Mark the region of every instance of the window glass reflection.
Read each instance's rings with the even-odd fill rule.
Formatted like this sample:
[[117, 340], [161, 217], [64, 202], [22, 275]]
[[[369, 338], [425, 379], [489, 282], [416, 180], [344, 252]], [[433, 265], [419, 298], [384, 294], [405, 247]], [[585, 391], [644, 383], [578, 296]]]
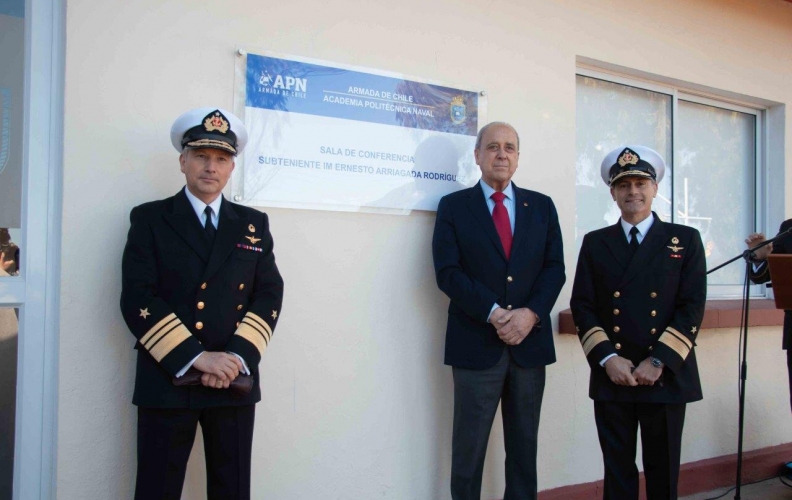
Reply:
[[[678, 164], [676, 169], [675, 188], [676, 222], [698, 228], [705, 246], [708, 269], [713, 267], [742, 252], [745, 248], [744, 237], [753, 231], [754, 211], [754, 190], [756, 135], [756, 119], [755, 115], [679, 100]], [[732, 265], [708, 276], [709, 285], [739, 285], [743, 283], [744, 266]]]
[[[23, 104], [24, 66], [24, 26], [25, 4], [24, 0], [0, 0], [0, 227], [6, 230], [0, 237], [0, 252], [5, 253], [4, 261], [0, 262], [0, 268], [12, 267], [10, 274], [16, 274], [19, 258], [12, 258], [18, 248], [3, 247], [4, 241], [9, 239], [18, 245], [21, 240], [18, 233], [21, 225], [22, 157]], [[12, 266], [8, 260], [14, 260], [16, 265]]]
[[[576, 98], [577, 107], [576, 122], [576, 248], [578, 252], [585, 233], [613, 224], [618, 220], [620, 213], [600, 175], [600, 166], [603, 159], [612, 149], [629, 144], [637, 144], [652, 148], [663, 156], [668, 166], [671, 167], [671, 135], [672, 97], [668, 95], [578, 75]], [[664, 221], [671, 222], [671, 200], [672, 170], [670, 167], [658, 187], [658, 197], [654, 200], [653, 208]]]

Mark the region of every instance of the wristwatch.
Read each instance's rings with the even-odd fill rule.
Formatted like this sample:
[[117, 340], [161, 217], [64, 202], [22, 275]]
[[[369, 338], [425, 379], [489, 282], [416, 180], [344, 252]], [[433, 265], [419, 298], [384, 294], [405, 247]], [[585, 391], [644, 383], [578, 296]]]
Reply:
[[649, 359], [653, 367], [657, 368], [661, 368], [664, 366], [663, 362], [659, 359], [652, 356], [650, 356]]

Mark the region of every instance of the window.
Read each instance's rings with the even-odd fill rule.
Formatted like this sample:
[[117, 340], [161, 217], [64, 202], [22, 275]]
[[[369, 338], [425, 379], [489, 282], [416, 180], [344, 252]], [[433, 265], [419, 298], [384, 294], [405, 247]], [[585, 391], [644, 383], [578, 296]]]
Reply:
[[[600, 164], [605, 155], [613, 149], [628, 144], [640, 144], [656, 150], [663, 156], [668, 166], [652, 208], [662, 220], [694, 227], [701, 232], [709, 269], [744, 251], [744, 238], [757, 227], [760, 213], [756, 188], [761, 170], [761, 110], [687, 93], [678, 88], [580, 69], [577, 76], [576, 161], [576, 246], [579, 251], [585, 233], [617, 222], [620, 213], [600, 175]], [[744, 266], [737, 262], [708, 276], [708, 297], [723, 298], [740, 296], [744, 277]], [[752, 295], [764, 294], [762, 286], [753, 286]]]
[[0, 456], [0, 498], [27, 499], [54, 498], [56, 481], [57, 377], [59, 306], [61, 190], [65, 4], [64, 0], [0, 0], [0, 153], [0, 251], [3, 255], [3, 272], [0, 276], [0, 381], [5, 390], [0, 391], [0, 431], [3, 435]]

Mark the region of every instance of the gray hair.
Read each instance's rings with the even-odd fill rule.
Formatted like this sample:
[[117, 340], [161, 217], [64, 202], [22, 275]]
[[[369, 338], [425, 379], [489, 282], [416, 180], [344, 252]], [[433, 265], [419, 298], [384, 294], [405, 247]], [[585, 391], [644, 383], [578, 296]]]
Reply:
[[505, 122], [499, 121], [495, 121], [487, 124], [480, 129], [477, 135], [475, 146], [476, 150], [480, 149], [482, 138], [485, 133], [490, 127], [495, 126], [504, 126], [509, 128], [513, 130], [517, 138], [517, 149], [519, 152], [520, 142], [519, 135], [514, 127], [510, 124]]

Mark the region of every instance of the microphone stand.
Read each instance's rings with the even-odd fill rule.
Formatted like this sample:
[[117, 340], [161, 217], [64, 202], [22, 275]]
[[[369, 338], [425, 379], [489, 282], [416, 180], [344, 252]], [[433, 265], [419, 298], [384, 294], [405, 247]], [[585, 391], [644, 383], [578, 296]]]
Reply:
[[739, 410], [737, 471], [735, 500], [740, 500], [742, 473], [743, 441], [744, 427], [745, 393], [747, 374], [748, 318], [749, 314], [750, 282], [749, 278], [752, 264], [755, 260], [755, 251], [775, 241], [792, 233], [792, 228], [778, 234], [773, 238], [760, 243], [754, 247], [747, 249], [739, 255], [723, 263], [708, 271], [708, 275], [742, 258], [746, 262], [743, 296], [743, 307], [740, 326], [742, 345], [737, 348], [742, 350], [742, 361], [740, 371]]

